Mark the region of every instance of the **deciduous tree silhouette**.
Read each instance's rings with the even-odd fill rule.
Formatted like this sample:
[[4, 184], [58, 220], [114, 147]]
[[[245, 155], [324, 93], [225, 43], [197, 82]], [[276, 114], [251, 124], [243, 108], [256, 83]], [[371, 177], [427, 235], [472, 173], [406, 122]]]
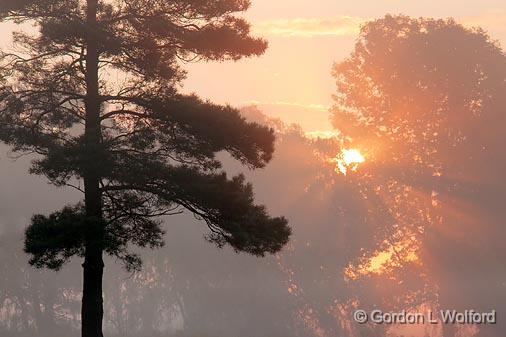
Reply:
[[25, 251], [31, 255], [30, 264], [57, 270], [73, 256], [83, 257], [82, 335], [86, 337], [102, 336], [103, 303], [102, 299], [103, 253], [119, 257], [129, 270], [139, 268], [141, 260], [128, 249], [132, 245], [155, 248], [163, 244], [163, 231], [157, 218], [187, 209], [206, 222], [211, 232], [207, 238], [219, 246], [229, 244], [236, 250], [260, 256], [279, 251], [289, 238], [290, 230], [284, 218], [271, 218], [264, 207], [254, 205], [252, 187], [240, 176], [228, 179], [215, 155], [224, 150], [250, 168], [261, 168], [270, 160], [274, 149], [274, 131], [258, 124], [246, 122], [235, 109], [200, 100], [197, 96], [180, 94], [177, 89], [185, 74], [179, 63], [191, 60], [235, 60], [264, 53], [266, 41], [249, 36], [249, 24], [235, 14], [249, 8], [249, 1], [239, 0], [160, 1], [156, 0], [70, 0], [26, 0], [0, 2], [0, 20], [34, 24], [39, 34], [14, 33], [14, 41], [21, 48], [15, 53], [1, 53], [1, 78], [0, 139], [20, 152], [34, 152], [40, 156], [33, 162], [32, 173], [44, 175], [55, 185], [76, 187], [84, 192], [84, 203], [67, 207], [48, 216], [36, 215], [26, 231]]
[[[506, 56], [499, 44], [482, 29], [465, 27], [450, 19], [441, 20], [400, 16], [387, 16], [364, 25], [351, 56], [335, 66], [334, 71], [338, 90], [333, 115], [334, 125], [343, 131], [344, 136], [352, 138], [355, 145], [367, 149], [371, 164], [363, 173], [372, 198], [379, 198], [388, 204], [388, 212], [394, 215], [395, 225], [378, 230], [377, 240], [393, 239], [405, 254], [414, 250], [423, 263], [424, 273], [437, 285], [437, 303], [443, 307], [463, 310], [470, 307], [485, 311], [504, 307], [504, 292], [499, 284], [505, 277], [505, 272], [499, 266], [505, 255], [503, 239], [505, 234], [504, 219], [506, 215], [504, 204], [506, 185], [503, 176], [506, 166], [504, 154], [506, 90]], [[501, 336], [504, 332], [496, 325], [479, 326], [481, 336]], [[454, 336], [456, 326], [444, 325], [445, 336]], [[404, 275], [403, 284], [416, 285], [415, 281], [408, 281], [411, 273]], [[396, 285], [392, 293], [399, 294], [401, 288]], [[419, 289], [430, 288], [421, 283]]]

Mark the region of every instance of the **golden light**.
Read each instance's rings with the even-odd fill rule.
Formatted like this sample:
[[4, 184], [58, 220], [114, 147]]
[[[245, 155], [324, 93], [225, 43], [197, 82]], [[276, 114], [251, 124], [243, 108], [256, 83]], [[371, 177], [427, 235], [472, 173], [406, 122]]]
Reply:
[[350, 279], [357, 279], [363, 276], [372, 274], [381, 275], [392, 270], [392, 268], [400, 267], [409, 263], [415, 263], [419, 264], [421, 263], [416, 246], [412, 246], [410, 240], [405, 242], [401, 242], [382, 251], [378, 251], [374, 252], [360, 264], [351, 264], [344, 269], [345, 275]]
[[359, 150], [355, 149], [343, 149], [339, 155], [334, 159], [337, 165], [336, 172], [341, 173], [345, 175], [350, 171], [356, 171], [359, 164], [365, 162], [365, 157], [361, 154]]

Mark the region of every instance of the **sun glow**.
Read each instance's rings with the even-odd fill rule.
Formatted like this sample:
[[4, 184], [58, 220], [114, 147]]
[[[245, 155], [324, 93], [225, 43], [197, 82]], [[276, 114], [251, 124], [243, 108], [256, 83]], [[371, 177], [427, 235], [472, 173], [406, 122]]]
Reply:
[[392, 272], [393, 268], [398, 268], [411, 263], [421, 264], [421, 263], [418, 253], [418, 248], [409, 246], [410, 242], [408, 241], [404, 243], [398, 243], [395, 247], [392, 246], [382, 251], [378, 251], [374, 252], [360, 263], [355, 265], [351, 264], [346, 268], [344, 270], [346, 276], [350, 279], [357, 279], [363, 276], [370, 275], [381, 275], [390, 272]]
[[343, 149], [340, 154], [339, 153], [335, 159], [336, 164], [337, 162], [336, 172], [346, 175], [348, 172], [357, 170], [359, 164], [365, 162], [365, 157], [361, 154], [359, 150], [355, 149]]

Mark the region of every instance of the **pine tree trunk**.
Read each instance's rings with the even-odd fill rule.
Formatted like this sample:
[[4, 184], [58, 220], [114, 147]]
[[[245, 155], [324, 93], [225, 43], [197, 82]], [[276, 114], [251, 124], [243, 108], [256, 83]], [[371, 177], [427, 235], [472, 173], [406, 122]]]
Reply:
[[87, 0], [87, 26], [88, 30], [86, 42], [86, 83], [87, 89], [85, 105], [86, 112], [85, 139], [85, 147], [84, 151], [85, 163], [83, 170], [83, 176], [85, 192], [85, 200], [86, 216], [89, 220], [85, 248], [85, 258], [83, 266], [83, 292], [81, 316], [82, 320], [82, 337], [102, 337], [103, 308], [102, 285], [104, 264], [103, 259], [103, 241], [104, 231], [102, 219], [102, 200], [100, 186], [99, 158], [101, 139], [100, 110], [98, 79], [99, 52], [95, 34], [97, 25], [97, 0]]
[[86, 249], [86, 254], [85, 261], [83, 265], [83, 277], [83, 287], [82, 310], [81, 314], [82, 322], [82, 337], [102, 337], [103, 306], [102, 289], [103, 265], [101, 249], [93, 249], [88, 246]]

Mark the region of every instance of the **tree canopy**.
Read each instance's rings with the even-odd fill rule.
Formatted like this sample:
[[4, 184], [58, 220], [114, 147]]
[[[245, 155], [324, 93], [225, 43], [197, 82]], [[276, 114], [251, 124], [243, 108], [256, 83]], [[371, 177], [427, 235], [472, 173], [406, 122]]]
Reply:
[[[348, 58], [334, 67], [337, 90], [332, 123], [344, 133], [348, 143], [366, 150], [369, 164], [363, 166], [357, 177], [369, 202], [375, 201], [389, 218], [377, 228], [376, 239], [381, 250], [391, 252], [396, 278], [403, 277], [398, 284], [415, 285], [399, 304], [416, 306], [422, 303], [462, 309], [471, 307], [488, 310], [491, 302], [496, 309], [503, 305], [500, 287], [495, 280], [506, 277], [497, 267], [504, 256], [502, 239], [505, 233], [503, 221], [505, 214], [503, 205], [505, 186], [502, 174], [506, 168], [503, 147], [506, 142], [505, 126], [506, 86], [506, 56], [500, 46], [483, 29], [466, 27], [450, 19], [411, 18], [406, 16], [387, 16], [364, 25], [353, 51]], [[480, 328], [486, 336], [494, 326]], [[391, 297], [399, 297], [399, 287], [395, 287]], [[424, 280], [420, 284], [412, 280], [417, 276]], [[410, 270], [402, 266], [412, 266], [414, 262], [417, 267]], [[486, 283], [485, 279], [493, 280], [494, 285]], [[479, 269], [481, 278], [474, 277]]]
[[[33, 162], [32, 173], [44, 175], [55, 185], [76, 187], [87, 171], [100, 177], [100, 193], [103, 205], [105, 236], [105, 251], [124, 260], [128, 267], [139, 267], [139, 258], [126, 250], [129, 244], [156, 247], [163, 244], [163, 232], [157, 217], [187, 209], [206, 222], [210, 230], [209, 239], [221, 246], [228, 244], [237, 250], [257, 255], [276, 252], [287, 242], [290, 231], [284, 218], [271, 218], [264, 207], [254, 205], [252, 186], [245, 182], [243, 176], [227, 178], [216, 155], [224, 150], [250, 168], [261, 168], [269, 162], [274, 150], [274, 132], [267, 127], [247, 122], [233, 107], [216, 105], [192, 95], [181, 94], [178, 86], [186, 74], [181, 65], [188, 61], [222, 61], [263, 54], [267, 45], [266, 41], [249, 36], [249, 23], [235, 14], [249, 8], [249, 1], [237, 0], [203, 1], [97, 1], [95, 19], [90, 19], [88, 11], [93, 2], [48, 0], [44, 1], [3, 1], [0, 5], [1, 21], [28, 22], [35, 24], [38, 33], [14, 33], [14, 41], [21, 51], [1, 53], [0, 122], [0, 139], [21, 152], [34, 152], [40, 156]], [[25, 250], [33, 256], [31, 262], [38, 267], [58, 268], [73, 255], [82, 255], [89, 221], [97, 221], [84, 216], [84, 205], [75, 205], [48, 216], [36, 215], [28, 229]], [[96, 97], [99, 107], [100, 141], [90, 143], [82, 130], [93, 123], [87, 111], [89, 97], [90, 43], [96, 46], [98, 87]]]

